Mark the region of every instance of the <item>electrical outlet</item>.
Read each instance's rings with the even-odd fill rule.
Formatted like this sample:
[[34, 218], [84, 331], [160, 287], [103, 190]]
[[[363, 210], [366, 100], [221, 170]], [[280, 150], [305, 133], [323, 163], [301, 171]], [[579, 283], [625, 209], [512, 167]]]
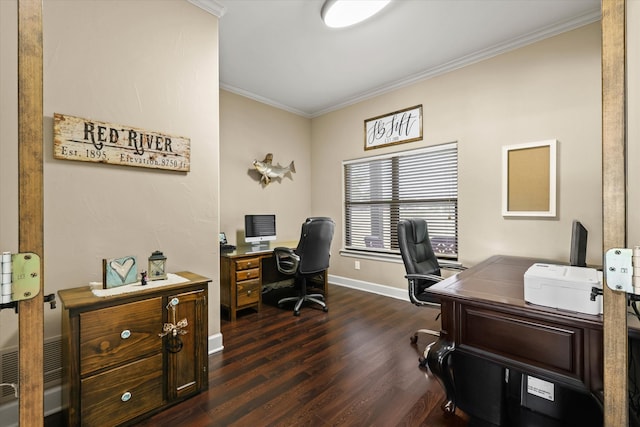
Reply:
[[356, 260], [355, 263], [354, 267], [356, 270], [360, 270], [360, 261]]

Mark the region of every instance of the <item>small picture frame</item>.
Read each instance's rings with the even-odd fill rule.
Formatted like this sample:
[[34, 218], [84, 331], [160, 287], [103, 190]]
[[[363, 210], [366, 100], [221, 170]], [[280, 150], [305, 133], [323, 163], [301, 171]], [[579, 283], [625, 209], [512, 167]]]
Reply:
[[556, 163], [557, 139], [549, 140], [506, 146], [502, 147], [502, 215], [506, 217], [556, 217]]
[[103, 259], [103, 288], [106, 289], [125, 285], [137, 282], [137, 260], [135, 256], [126, 256], [118, 258]]

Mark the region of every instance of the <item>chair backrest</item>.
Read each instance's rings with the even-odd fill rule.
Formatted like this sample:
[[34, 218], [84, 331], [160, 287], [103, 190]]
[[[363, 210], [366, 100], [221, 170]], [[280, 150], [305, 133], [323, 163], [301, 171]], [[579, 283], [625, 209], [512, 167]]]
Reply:
[[428, 228], [426, 220], [418, 218], [403, 219], [399, 221], [397, 226], [398, 236], [398, 242], [407, 274], [430, 274], [440, 276], [441, 274], [437, 258], [434, 253], [431, 244], [428, 232]]
[[298, 274], [312, 274], [327, 270], [329, 266], [330, 250], [331, 243], [335, 228], [335, 224], [332, 219], [324, 217], [313, 217], [307, 219], [302, 226], [301, 235], [298, 245], [295, 252], [300, 256], [300, 262], [298, 268]]

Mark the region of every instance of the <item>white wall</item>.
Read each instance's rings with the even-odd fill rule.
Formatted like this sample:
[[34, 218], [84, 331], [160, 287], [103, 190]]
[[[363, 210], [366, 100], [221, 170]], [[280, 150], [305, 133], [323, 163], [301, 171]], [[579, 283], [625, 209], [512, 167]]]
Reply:
[[[143, 265], [153, 250], [165, 252], [169, 271], [189, 270], [211, 278], [209, 313], [209, 335], [219, 332], [218, 249], [216, 245], [218, 228], [219, 113], [218, 88], [218, 19], [184, 0], [112, 2], [108, 1], [45, 0], [43, 5], [44, 75], [44, 241], [45, 293], [101, 281], [101, 259], [134, 254]], [[53, 117], [54, 112], [187, 137], [191, 139], [191, 171], [187, 173], [79, 162], [53, 159]], [[0, 248], [17, 252], [17, 122], [16, 32], [15, 2], [0, 1], [2, 12], [1, 42], [2, 74], [2, 127], [0, 131], [1, 169]], [[7, 309], [0, 313], [0, 348], [17, 345], [17, 316]], [[60, 335], [60, 304], [56, 310], [45, 309], [45, 337]]]

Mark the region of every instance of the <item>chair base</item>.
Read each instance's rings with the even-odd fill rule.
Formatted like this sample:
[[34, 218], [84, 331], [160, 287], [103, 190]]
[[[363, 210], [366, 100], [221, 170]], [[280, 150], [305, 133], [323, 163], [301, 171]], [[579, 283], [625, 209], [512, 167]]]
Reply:
[[301, 308], [303, 303], [307, 301], [312, 302], [321, 306], [324, 312], [328, 312], [328, 308], [324, 300], [324, 295], [320, 294], [306, 294], [301, 296], [295, 297], [290, 297], [284, 298], [278, 301], [278, 306], [280, 307], [287, 302], [296, 301], [294, 308], [294, 315], [299, 317]]
[[[418, 339], [418, 333], [422, 333], [440, 338], [440, 334], [439, 332], [427, 329], [420, 329], [415, 331], [411, 339], [411, 344], [416, 344]], [[419, 359], [419, 366], [423, 368], [427, 368], [427, 358], [431, 347], [435, 342], [435, 341], [428, 344], [425, 348], [422, 355]]]

